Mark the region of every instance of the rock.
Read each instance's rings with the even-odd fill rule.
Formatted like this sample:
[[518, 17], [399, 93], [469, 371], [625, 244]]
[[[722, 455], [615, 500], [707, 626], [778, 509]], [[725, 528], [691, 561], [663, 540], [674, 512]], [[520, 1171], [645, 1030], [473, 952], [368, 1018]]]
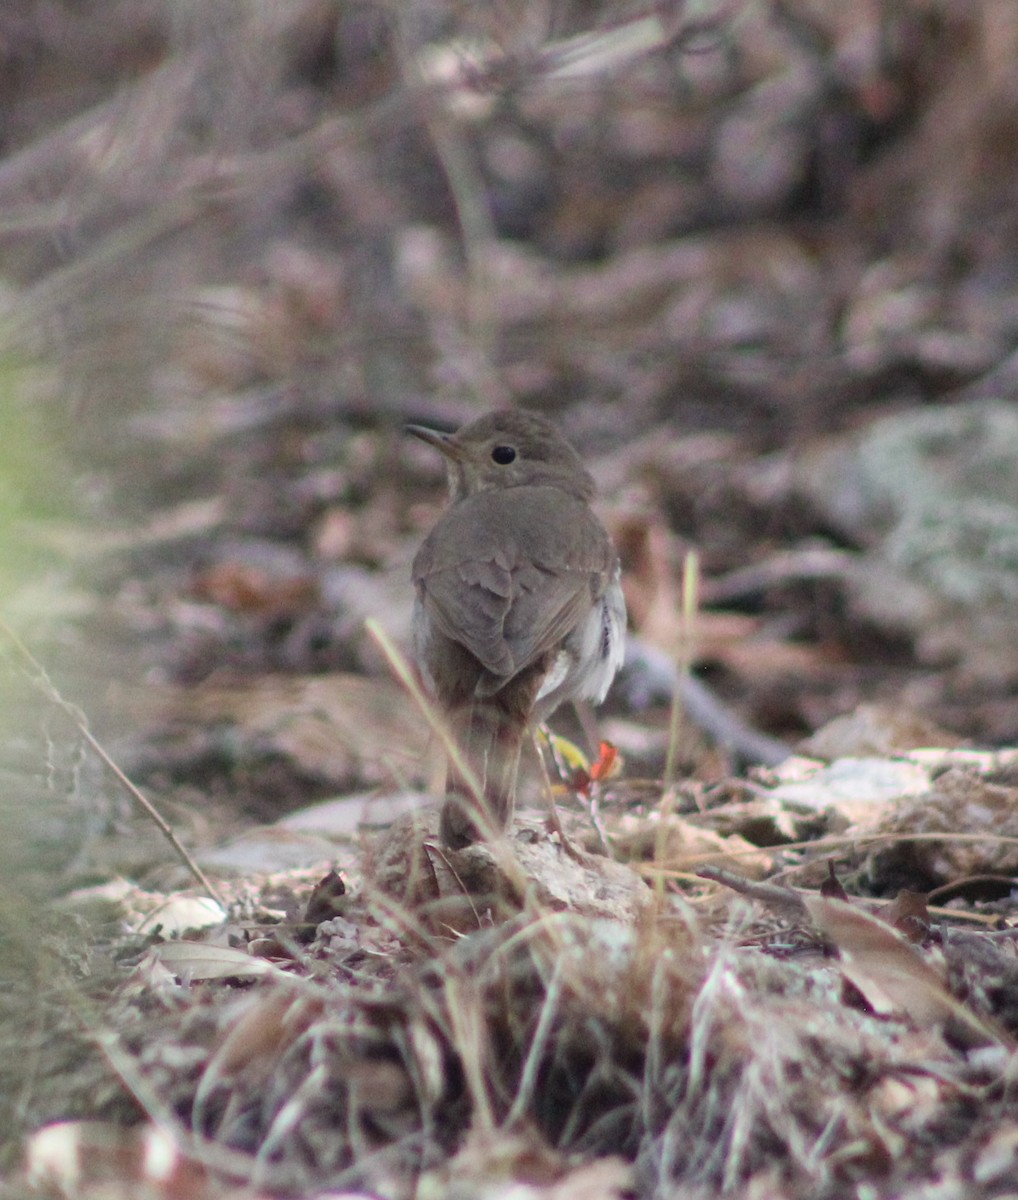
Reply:
[[850, 599], [858, 615], [913, 640], [919, 658], [928, 663], [959, 662], [973, 678], [996, 683], [1018, 681], [1018, 447], [1018, 410], [1014, 405], [994, 400], [947, 406], [934, 406], [877, 420], [861, 433], [836, 439], [803, 459], [797, 468], [797, 485], [833, 525], [869, 552], [848, 580]]

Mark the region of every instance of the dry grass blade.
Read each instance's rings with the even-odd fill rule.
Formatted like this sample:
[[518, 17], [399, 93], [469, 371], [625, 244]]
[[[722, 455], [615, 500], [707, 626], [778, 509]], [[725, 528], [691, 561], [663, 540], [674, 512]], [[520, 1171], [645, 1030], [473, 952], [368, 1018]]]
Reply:
[[[699, 589], [700, 573], [698, 555], [691, 550], [684, 558], [681, 593], [682, 601], [681, 621], [679, 627], [679, 644], [676, 652], [677, 674], [680, 679], [688, 674], [695, 655], [695, 623], [699, 600]], [[680, 734], [683, 711], [682, 688], [676, 687], [670, 713], [669, 738], [664, 773], [664, 782], [666, 791], [671, 788], [675, 781], [678, 759]]]
[[475, 1127], [485, 1132], [494, 1131], [497, 1125], [489, 1091], [489, 1083], [495, 1075], [489, 1055], [493, 1049], [479, 992], [467, 979], [451, 974], [446, 978], [444, 990], [452, 1043], [458, 1050], [473, 1108]]
[[506, 1124], [511, 1127], [521, 1120], [532, 1105], [541, 1063], [546, 1053], [563, 991], [563, 972], [561, 963], [557, 961], [544, 996], [537, 1025], [530, 1043], [520, 1076], [519, 1086], [507, 1119]]

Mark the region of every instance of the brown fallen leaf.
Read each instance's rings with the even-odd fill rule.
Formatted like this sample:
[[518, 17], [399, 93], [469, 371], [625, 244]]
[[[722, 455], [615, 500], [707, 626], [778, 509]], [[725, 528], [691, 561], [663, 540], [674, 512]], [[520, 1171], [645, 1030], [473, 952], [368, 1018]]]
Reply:
[[931, 919], [926, 897], [921, 893], [905, 889], [901, 889], [895, 899], [880, 911], [880, 917], [913, 943], [920, 943], [930, 936]]
[[197, 1124], [217, 1088], [227, 1079], [242, 1072], [260, 1079], [267, 1078], [283, 1054], [323, 1012], [321, 998], [310, 995], [290, 979], [270, 990], [253, 994], [248, 1005], [227, 1028], [224, 1038], [207, 1063], [193, 1099], [193, 1116]]
[[225, 1038], [210, 1059], [196, 1097], [196, 1103], [203, 1094], [208, 1094], [217, 1079], [228, 1073], [243, 1069], [251, 1064], [277, 1058], [322, 1012], [321, 998], [309, 996], [306, 990], [295, 986], [292, 978], [254, 996], [251, 1004], [227, 1029]]
[[317, 586], [310, 574], [279, 577], [260, 567], [239, 561], [228, 561], [215, 564], [195, 576], [192, 589], [198, 598], [216, 604], [237, 613], [261, 617], [278, 617], [307, 609], [318, 599]]
[[838, 949], [843, 973], [878, 1013], [905, 1015], [916, 1027], [933, 1026], [950, 1027], [951, 1035], [968, 1047], [995, 1045], [1012, 1052], [1017, 1046], [1013, 1038], [994, 1022], [977, 1016], [948, 992], [940, 975], [920, 953], [884, 921], [840, 900], [804, 895], [803, 902], [815, 924]]

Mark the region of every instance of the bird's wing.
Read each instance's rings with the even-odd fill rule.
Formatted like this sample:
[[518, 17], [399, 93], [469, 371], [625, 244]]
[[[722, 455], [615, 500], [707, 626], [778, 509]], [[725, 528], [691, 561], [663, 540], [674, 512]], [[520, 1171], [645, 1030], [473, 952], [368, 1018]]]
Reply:
[[512, 602], [512, 572], [496, 561], [472, 558], [445, 564], [433, 564], [430, 569], [418, 570], [416, 562], [414, 575], [420, 600], [427, 617], [444, 637], [463, 646], [480, 661], [484, 668], [504, 681], [512, 677], [518, 669], [510, 647], [503, 635], [503, 627]]
[[467, 648], [494, 678], [480, 684], [482, 692], [494, 692], [512, 677], [563, 640], [593, 601], [592, 579], [607, 569], [614, 556], [606, 534], [587, 506], [560, 493], [549, 502], [546, 488], [517, 488], [507, 504], [506, 493], [483, 493], [460, 503], [447, 513], [419, 552], [414, 564], [414, 578], [425, 610], [442, 634]]

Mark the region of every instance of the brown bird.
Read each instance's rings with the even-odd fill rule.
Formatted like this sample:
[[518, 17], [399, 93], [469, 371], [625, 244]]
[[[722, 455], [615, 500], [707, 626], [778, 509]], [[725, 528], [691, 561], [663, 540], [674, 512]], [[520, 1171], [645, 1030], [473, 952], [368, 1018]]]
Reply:
[[485, 811], [479, 813], [467, 781], [451, 769], [440, 825], [443, 844], [457, 849], [487, 834], [503, 833], [511, 822], [521, 749], [528, 727], [547, 718], [564, 701], [578, 698], [600, 703], [622, 661], [626, 618], [618, 558], [607, 533], [589, 506], [596, 487], [580, 456], [546, 418], [531, 412], [507, 410], [487, 414], [450, 435], [412, 424], [407, 431], [434, 446], [446, 458], [451, 504], [422, 545], [412, 565], [416, 596], [413, 630], [415, 652], [421, 671], [447, 718], [467, 764], [482, 789]]

